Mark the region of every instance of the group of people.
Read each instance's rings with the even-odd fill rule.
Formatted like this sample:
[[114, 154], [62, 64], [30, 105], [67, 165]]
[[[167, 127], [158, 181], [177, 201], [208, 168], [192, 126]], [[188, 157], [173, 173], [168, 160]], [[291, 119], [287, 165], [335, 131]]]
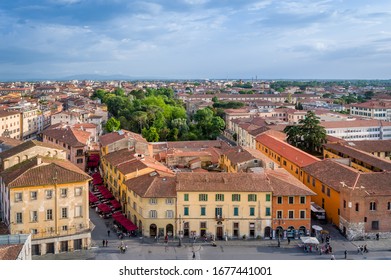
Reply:
[[107, 247], [108, 245], [108, 240], [102, 240], [102, 245], [103, 247]]
[[357, 251], [358, 249], [358, 254], [368, 253], [367, 245], [365, 244], [366, 245], [362, 245], [358, 246]]

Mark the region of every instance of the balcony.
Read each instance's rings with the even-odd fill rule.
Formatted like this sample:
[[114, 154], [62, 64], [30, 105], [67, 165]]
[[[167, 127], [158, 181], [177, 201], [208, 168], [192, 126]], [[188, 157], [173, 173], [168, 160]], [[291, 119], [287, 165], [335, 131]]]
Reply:
[[221, 215], [216, 215], [215, 220], [218, 222], [223, 222], [225, 220], [223, 216]]

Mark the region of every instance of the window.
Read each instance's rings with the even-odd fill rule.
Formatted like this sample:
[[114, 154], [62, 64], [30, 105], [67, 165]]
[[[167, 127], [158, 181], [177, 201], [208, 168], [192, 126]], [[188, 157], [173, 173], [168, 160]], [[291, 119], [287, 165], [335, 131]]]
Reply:
[[372, 221], [372, 230], [378, 230], [379, 228], [379, 221]]
[[220, 207], [216, 207], [215, 210], [215, 216], [219, 218], [223, 217], [222, 216], [222, 208]]
[[240, 194], [232, 194], [232, 201], [240, 201], [241, 197]]
[[65, 208], [61, 208], [61, 218], [68, 218], [68, 208], [64, 207]]
[[184, 201], [189, 201], [189, 194], [184, 194]]
[[83, 163], [83, 159], [82, 158], [78, 158], [77, 160], [77, 164], [82, 164]]
[[293, 210], [289, 210], [288, 213], [288, 217], [289, 219], [293, 219], [294, 217], [294, 211]]
[[156, 204], [157, 204], [157, 199], [155, 198], [150, 198], [149, 201], [149, 203], [153, 205]]
[[249, 194], [248, 197], [248, 201], [257, 201], [257, 195], [255, 194]]
[[308, 174], [307, 176], [307, 183], [310, 184], [310, 178], [311, 178]]
[[76, 187], [75, 190], [75, 196], [81, 196], [82, 194], [82, 188], [80, 187]]
[[206, 214], [206, 207], [205, 206], [201, 206], [201, 211], [200, 215], [203, 216], [207, 215]]
[[327, 188], [327, 196], [330, 197], [330, 188]]
[[322, 183], [322, 190], [321, 188], [322, 193], [325, 193], [325, 187]]
[[306, 211], [304, 210], [300, 210], [300, 219], [305, 219], [306, 217]]
[[45, 195], [46, 199], [52, 199], [53, 194], [53, 190], [45, 190]]
[[356, 203], [355, 206], [355, 211], [358, 212], [359, 212], [359, 203]]
[[76, 156], [83, 156], [83, 150], [82, 149], [78, 149], [77, 152]]
[[343, 207], [345, 210], [346, 206], [346, 200], [343, 200]]
[[370, 209], [368, 210], [375, 211], [376, 211], [376, 202], [370, 202], [370, 208], [369, 206]]
[[265, 216], [270, 216], [271, 214], [270, 207], [266, 207]]
[[266, 194], [266, 201], [270, 201], [271, 197], [271, 195], [270, 194]]
[[38, 230], [36, 229], [31, 229], [31, 234], [33, 234], [33, 235], [38, 233]]
[[67, 189], [66, 188], [62, 188], [60, 191], [61, 198], [62, 197], [67, 197]]
[[82, 217], [82, 206], [76, 206], [75, 209], [75, 217]]
[[249, 211], [250, 209], [249, 215], [251, 216], [255, 216], [255, 207], [250, 207]]
[[62, 231], [67, 231], [68, 230], [68, 226], [67, 225], [63, 225], [65, 226], [62, 226]]
[[288, 203], [290, 204], [294, 204], [294, 197], [288, 197]]
[[19, 224], [23, 223], [23, 217], [21, 212], [17, 212], [16, 215], [16, 223]]
[[184, 208], [184, 216], [188, 216], [189, 214], [189, 208], [190, 207], [186, 206]]
[[199, 201], [208, 201], [208, 194], [199, 194]]
[[234, 214], [232, 215], [236, 216], [239, 216], [239, 207], [235, 206], [234, 209]]
[[174, 214], [175, 213], [171, 210], [167, 210], [166, 213], [166, 218], [173, 218]]
[[282, 197], [280, 196], [278, 197], [277, 198], [277, 204], [282, 204]]
[[166, 198], [166, 204], [171, 205], [175, 202], [171, 199], [173, 198]]
[[31, 191], [30, 194], [30, 199], [33, 200], [37, 200], [37, 191]]
[[286, 166], [287, 164], [286, 160], [283, 160], [283, 165]]
[[30, 222], [37, 222], [38, 220], [38, 212], [36, 211], [30, 211]]
[[306, 197], [305, 196], [301, 196], [300, 199], [300, 204], [305, 204], [306, 202]]
[[215, 199], [215, 201], [224, 201], [224, 194], [216, 194]]
[[150, 210], [149, 213], [149, 218], [157, 218], [157, 211], [155, 210]]
[[315, 187], [315, 178], [312, 178], [312, 186]]
[[276, 215], [278, 219], [281, 219], [282, 217], [282, 212], [283, 211], [279, 210], [275, 213], [278, 215]]
[[16, 193], [15, 194], [15, 202], [19, 202], [22, 201], [22, 193], [20, 192]]
[[47, 209], [46, 212], [46, 220], [53, 220], [53, 210], [51, 209]]

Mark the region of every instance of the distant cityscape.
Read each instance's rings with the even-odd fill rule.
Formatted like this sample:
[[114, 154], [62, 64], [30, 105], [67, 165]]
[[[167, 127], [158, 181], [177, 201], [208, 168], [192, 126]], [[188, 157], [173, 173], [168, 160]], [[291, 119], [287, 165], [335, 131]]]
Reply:
[[[94, 227], [88, 215], [91, 209], [112, 224], [113, 235], [180, 239], [187, 238], [205, 238], [210, 240], [299, 239], [304, 236], [320, 236], [312, 226], [312, 219], [335, 225], [348, 240], [360, 240], [368, 238], [390, 239], [391, 232], [391, 80], [264, 80], [255, 76], [249, 79], [207, 79], [193, 80], [109, 78], [86, 75], [56, 81], [0, 81], [0, 259], [31, 259], [35, 256], [90, 249], [96, 241], [91, 236]], [[289, 143], [286, 128], [301, 125], [311, 111], [327, 135], [314, 154]]]

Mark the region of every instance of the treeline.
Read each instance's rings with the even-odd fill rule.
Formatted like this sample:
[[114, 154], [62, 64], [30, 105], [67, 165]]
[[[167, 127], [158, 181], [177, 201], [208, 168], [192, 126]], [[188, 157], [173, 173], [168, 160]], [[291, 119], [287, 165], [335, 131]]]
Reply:
[[166, 141], [208, 140], [215, 139], [221, 133], [225, 126], [225, 122], [221, 117], [217, 115], [217, 109], [211, 108], [207, 108], [197, 111], [190, 119], [187, 115], [183, 102], [174, 98], [174, 93], [172, 89], [168, 88], [138, 90], [134, 90], [127, 94], [121, 89], [117, 88], [113, 92], [109, 92], [102, 89], [95, 90], [92, 99], [99, 98], [102, 103], [106, 104], [110, 113], [114, 118], [107, 123], [106, 130], [113, 131], [121, 128], [142, 134], [149, 142]]

